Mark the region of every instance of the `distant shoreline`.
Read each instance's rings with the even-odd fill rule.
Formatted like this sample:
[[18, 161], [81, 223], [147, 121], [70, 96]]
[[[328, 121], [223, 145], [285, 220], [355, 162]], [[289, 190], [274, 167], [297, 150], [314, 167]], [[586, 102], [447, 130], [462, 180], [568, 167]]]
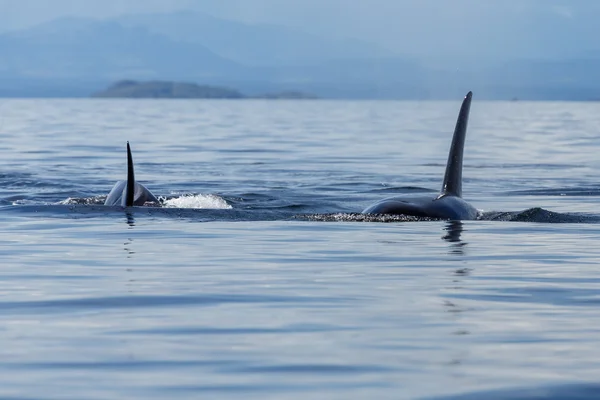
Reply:
[[96, 98], [121, 98], [144, 99], [292, 99], [296, 100], [307, 99], [319, 99], [319, 97], [313, 94], [292, 90], [261, 94], [259, 95], [246, 95], [235, 89], [219, 86], [203, 85], [199, 85], [195, 83], [168, 81], [147, 81], [121, 80], [111, 85], [107, 88], [103, 90], [92, 94], [91, 97]]

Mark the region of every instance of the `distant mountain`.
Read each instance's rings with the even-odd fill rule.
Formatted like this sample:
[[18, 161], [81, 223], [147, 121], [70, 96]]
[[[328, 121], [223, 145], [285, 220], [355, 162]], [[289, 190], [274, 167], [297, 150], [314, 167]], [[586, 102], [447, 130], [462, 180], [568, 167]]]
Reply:
[[131, 28], [142, 28], [151, 32], [163, 35], [175, 41], [201, 44], [217, 54], [233, 61], [250, 66], [288, 66], [320, 64], [331, 60], [342, 59], [368, 59], [397, 57], [390, 51], [370, 43], [354, 39], [340, 39], [316, 36], [297, 30], [273, 24], [251, 24], [218, 18], [205, 14], [188, 11], [176, 12], [178, 13], [129, 15], [115, 19], [124, 26]]
[[317, 99], [318, 97], [311, 94], [298, 91], [285, 91], [251, 96], [245, 95], [237, 90], [223, 87], [204, 85], [200, 85], [193, 83], [165, 81], [150, 81], [142, 82], [131, 80], [122, 80], [111, 85], [106, 89], [99, 92], [93, 93], [92, 97], [101, 98], [149, 98], [172, 99], [273, 99]]
[[190, 83], [159, 81], [140, 82], [131, 80], [118, 81], [105, 90], [93, 94], [93, 97], [102, 98], [172, 98], [191, 99], [195, 98], [214, 99], [239, 99], [245, 97], [239, 91], [227, 88]]
[[[420, 73], [420, 67], [415, 63], [399, 58], [381, 58], [382, 51], [358, 42], [349, 41], [343, 46], [340, 41], [323, 39], [275, 26], [253, 26], [192, 14], [189, 19], [181, 14], [167, 14], [162, 21], [181, 28], [170, 32], [165, 28], [152, 30], [140, 23], [133, 23], [134, 17], [123, 17], [123, 22], [112, 20], [101, 21], [81, 18], [62, 18], [26, 30], [0, 35], [0, 96], [18, 94], [18, 86], [27, 87], [24, 95], [51, 96], [55, 93], [80, 96], [82, 91], [72, 87], [75, 82], [98, 82], [96, 88], [121, 79], [194, 81], [205, 84], [236, 87], [254, 97], [267, 92], [278, 93], [294, 90], [311, 92], [321, 97], [362, 97], [363, 88], [372, 85], [377, 88], [383, 83], [394, 81], [414, 82]], [[203, 27], [203, 21], [211, 22], [192, 36], [184, 36], [185, 29], [192, 29], [195, 25], [194, 21]], [[229, 45], [219, 49], [219, 55], [202, 44], [205, 40], [218, 50], [217, 44], [221, 39]], [[246, 59], [246, 64], [233, 61], [221, 54], [240, 52], [237, 59]], [[261, 58], [266, 64], [262, 66], [249, 65]], [[60, 82], [61, 90], [56, 90], [54, 82]]]
[[[355, 40], [344, 40], [318, 37], [276, 25], [250, 25], [194, 13], [129, 16], [105, 21], [79, 18], [62, 18], [25, 30], [0, 34], [0, 96], [88, 96], [92, 92], [120, 80], [196, 82], [200, 85], [235, 88], [246, 96], [255, 97], [271, 92], [275, 98], [297, 91], [327, 98], [442, 99], [462, 97], [468, 90], [474, 90], [478, 99], [553, 99], [584, 100], [600, 98], [600, 53], [586, 52], [570, 57], [534, 57], [502, 60], [486, 65], [472, 61], [459, 68], [447, 63], [430, 63], [426, 66], [417, 60], [392, 54], [383, 49]], [[165, 96], [202, 96], [202, 88], [178, 87]], [[165, 87], [151, 89], [147, 87], [141, 92], [157, 98]]]
[[35, 79], [82, 79], [113, 80], [127, 76], [133, 76], [146, 79], [170, 77], [211, 80], [239, 74], [245, 71], [245, 67], [216, 54], [201, 45], [174, 41], [143, 28], [128, 28], [114, 21], [100, 21], [70, 18], [63, 18], [28, 30], [0, 35], [0, 74], [5, 75], [11, 74], [19, 77]]

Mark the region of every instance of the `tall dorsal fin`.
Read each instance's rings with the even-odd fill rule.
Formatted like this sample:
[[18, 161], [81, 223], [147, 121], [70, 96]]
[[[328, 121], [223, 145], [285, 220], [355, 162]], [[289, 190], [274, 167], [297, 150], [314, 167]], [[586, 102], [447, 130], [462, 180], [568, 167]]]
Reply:
[[463, 156], [463, 152], [469, 116], [472, 94], [470, 91], [465, 97], [462, 104], [458, 117], [449, 153], [442, 189], [442, 195], [449, 194], [462, 198], [462, 178]]
[[130, 148], [129, 142], [127, 142], [127, 168], [128, 166], [127, 175], [126, 192], [124, 198], [125, 202], [124, 206], [128, 207], [133, 206], [135, 190], [135, 183], [134, 168], [132, 156]]

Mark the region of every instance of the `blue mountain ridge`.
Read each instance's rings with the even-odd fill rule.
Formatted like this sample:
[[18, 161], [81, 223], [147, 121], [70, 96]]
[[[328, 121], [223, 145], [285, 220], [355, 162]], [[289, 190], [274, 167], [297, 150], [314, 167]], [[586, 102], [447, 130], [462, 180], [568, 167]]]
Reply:
[[146, 15], [128, 15], [113, 19], [99, 20], [72, 17], [54, 20], [29, 29], [5, 33], [0, 36], [0, 96], [87, 96], [113, 82], [125, 79], [185, 81], [211, 85], [224, 85], [251, 95], [286, 90], [301, 90], [321, 97], [344, 98], [405, 98], [409, 99], [452, 98], [459, 96], [467, 89], [477, 91], [479, 98], [499, 98], [587, 100], [600, 98], [600, 52], [586, 52], [583, 56], [566, 59], [510, 59], [485, 67], [474, 63], [466, 67], [457, 68], [452, 63], [426, 64], [414, 58], [400, 56], [384, 48], [354, 39], [324, 38], [281, 26], [265, 24], [248, 24], [190, 12]]

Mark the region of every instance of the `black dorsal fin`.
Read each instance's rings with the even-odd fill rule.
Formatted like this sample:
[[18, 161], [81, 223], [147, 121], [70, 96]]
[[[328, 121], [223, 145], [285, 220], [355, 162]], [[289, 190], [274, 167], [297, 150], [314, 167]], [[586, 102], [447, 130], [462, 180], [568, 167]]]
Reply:
[[462, 179], [463, 157], [463, 152], [467, 128], [472, 96], [472, 92], [469, 92], [464, 99], [459, 113], [449, 153], [442, 189], [442, 195], [448, 194], [453, 195], [458, 197], [462, 197]]
[[129, 142], [127, 142], [127, 175], [126, 192], [124, 197], [125, 199], [125, 206], [128, 207], [133, 206], [135, 190], [135, 183], [134, 168], [132, 156], [130, 148]]

